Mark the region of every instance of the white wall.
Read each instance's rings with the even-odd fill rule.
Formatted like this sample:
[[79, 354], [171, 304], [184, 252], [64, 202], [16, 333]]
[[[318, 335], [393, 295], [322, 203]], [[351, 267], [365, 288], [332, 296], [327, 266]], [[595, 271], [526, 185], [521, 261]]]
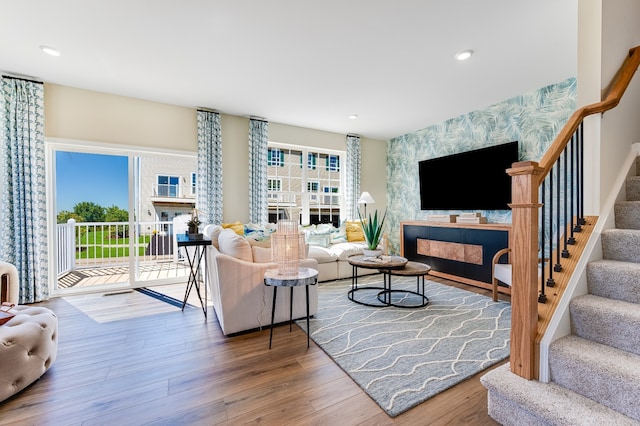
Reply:
[[[45, 84], [45, 136], [49, 138], [70, 139], [165, 149], [170, 150], [197, 151], [197, 120], [196, 109], [169, 105], [52, 84]], [[223, 222], [248, 221], [248, 167], [249, 161], [248, 140], [249, 118], [221, 114], [221, 122], [223, 145]], [[376, 201], [376, 208], [383, 211], [386, 206], [386, 141], [362, 138], [362, 163], [361, 186], [363, 191], [369, 191]], [[269, 123], [269, 137], [270, 141], [346, 151], [346, 135], [276, 123]]]
[[[616, 108], [604, 114], [602, 118], [601, 131], [600, 168], [601, 172], [600, 187], [600, 206], [605, 203], [611, 188], [620, 171], [620, 165], [624, 163], [633, 143], [640, 142], [640, 75], [637, 71], [620, 103]], [[640, 0], [607, 0], [602, 2], [602, 54], [601, 73], [604, 87], [611, 81], [630, 48], [640, 45]]]

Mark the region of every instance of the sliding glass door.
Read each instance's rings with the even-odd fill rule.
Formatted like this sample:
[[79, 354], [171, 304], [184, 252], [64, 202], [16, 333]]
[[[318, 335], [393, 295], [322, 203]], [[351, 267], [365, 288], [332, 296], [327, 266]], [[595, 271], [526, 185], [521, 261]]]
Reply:
[[74, 293], [124, 289], [185, 281], [188, 273], [186, 266], [175, 245], [175, 232], [179, 232], [183, 218], [191, 212], [195, 205], [195, 155], [126, 151], [102, 146], [50, 143], [48, 152], [50, 181], [50, 225], [55, 231], [51, 262], [57, 279], [53, 293]]

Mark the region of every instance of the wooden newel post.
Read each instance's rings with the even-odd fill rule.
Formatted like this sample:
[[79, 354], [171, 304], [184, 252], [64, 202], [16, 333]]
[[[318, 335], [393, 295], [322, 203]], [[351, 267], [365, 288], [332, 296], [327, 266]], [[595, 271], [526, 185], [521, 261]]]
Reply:
[[512, 308], [512, 320], [510, 350], [510, 368], [513, 373], [529, 380], [537, 378], [536, 364], [535, 341], [537, 329], [538, 313], [537, 309], [538, 287], [538, 212], [540, 207], [538, 192], [539, 184], [543, 169], [535, 162], [517, 162], [507, 172], [512, 178], [512, 202], [510, 206], [512, 210], [512, 236], [518, 236], [510, 241], [511, 250], [512, 276], [511, 302]]

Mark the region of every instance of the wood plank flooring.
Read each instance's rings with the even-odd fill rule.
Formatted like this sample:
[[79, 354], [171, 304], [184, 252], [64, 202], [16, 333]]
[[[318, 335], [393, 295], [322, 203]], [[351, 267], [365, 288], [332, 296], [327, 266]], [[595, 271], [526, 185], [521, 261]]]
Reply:
[[[59, 348], [56, 362], [42, 378], [20, 393], [0, 403], [0, 425], [228, 425], [251, 424], [280, 425], [497, 425], [487, 414], [486, 389], [478, 382], [481, 374], [442, 393], [395, 418], [391, 418], [381, 409], [312, 341], [310, 349], [306, 347], [306, 334], [297, 327], [280, 326], [274, 329], [273, 348], [269, 351], [269, 329], [228, 337], [222, 335], [213, 308], [209, 307], [207, 322], [199, 308], [99, 323], [59, 297], [39, 304], [55, 311], [59, 319]], [[431, 279], [490, 296], [488, 291], [436, 278]]]

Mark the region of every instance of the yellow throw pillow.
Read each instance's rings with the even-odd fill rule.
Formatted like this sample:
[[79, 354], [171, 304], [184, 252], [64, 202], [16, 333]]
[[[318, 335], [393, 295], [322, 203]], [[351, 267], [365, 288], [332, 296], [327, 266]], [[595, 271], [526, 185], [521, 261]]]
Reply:
[[231, 229], [237, 234], [241, 236], [244, 236], [244, 225], [240, 222], [238, 221], [234, 223], [224, 223], [223, 222], [222, 227], [226, 229]]
[[360, 242], [365, 241], [364, 234], [361, 225], [360, 221], [347, 221], [346, 226], [346, 236], [348, 242]]

